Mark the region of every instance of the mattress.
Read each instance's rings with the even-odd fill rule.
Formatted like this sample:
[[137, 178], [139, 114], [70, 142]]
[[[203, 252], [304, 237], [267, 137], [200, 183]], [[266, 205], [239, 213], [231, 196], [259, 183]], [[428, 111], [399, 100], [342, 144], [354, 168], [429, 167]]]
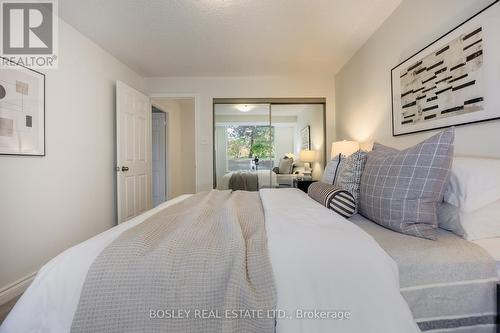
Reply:
[[416, 321], [423, 332], [459, 332], [492, 333], [496, 332], [496, 284], [498, 280], [495, 262], [487, 252], [481, 247], [444, 230], [439, 230], [437, 241], [433, 241], [400, 234], [380, 226], [358, 215], [349, 219], [373, 237], [379, 244], [398, 264], [400, 280], [401, 293], [408, 303]]
[[496, 237], [498, 238], [493, 238], [477, 240], [473, 242], [483, 248], [496, 262], [497, 271], [499, 278], [500, 276], [500, 237]]

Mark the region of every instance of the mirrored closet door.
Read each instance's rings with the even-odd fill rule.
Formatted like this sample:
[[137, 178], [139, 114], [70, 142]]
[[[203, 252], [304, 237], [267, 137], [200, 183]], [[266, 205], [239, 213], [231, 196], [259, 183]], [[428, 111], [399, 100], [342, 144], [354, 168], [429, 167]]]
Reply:
[[286, 100], [275, 100], [267, 102], [259, 99], [246, 100], [216, 99], [214, 103], [213, 113], [214, 125], [214, 183], [216, 188], [222, 190], [228, 189], [254, 191], [263, 188], [285, 188], [296, 187], [298, 181], [311, 181], [320, 179], [324, 168], [325, 158], [325, 104], [322, 100], [305, 103]]
[[216, 181], [218, 189], [239, 188], [246, 188], [250, 190], [257, 190], [264, 187], [268, 188], [276, 186], [271, 177], [274, 156], [273, 139], [273, 128], [270, 123], [270, 104], [263, 103], [259, 104], [214, 104], [214, 154], [216, 169]]

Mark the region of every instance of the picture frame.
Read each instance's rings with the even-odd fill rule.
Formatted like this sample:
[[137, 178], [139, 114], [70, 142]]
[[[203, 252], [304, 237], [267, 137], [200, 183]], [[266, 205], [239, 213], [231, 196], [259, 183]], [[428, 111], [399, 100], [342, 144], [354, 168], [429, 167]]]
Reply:
[[500, 119], [500, 94], [497, 90], [500, 85], [500, 46], [495, 37], [500, 28], [500, 6], [497, 0], [470, 18], [391, 69], [392, 132], [393, 136], [403, 135], [439, 129]]
[[311, 146], [310, 131], [310, 125], [305, 126], [300, 132], [301, 138], [301, 150], [310, 150]]
[[12, 62], [8, 59], [0, 57], [0, 155], [39, 156], [45, 156], [45, 74]]

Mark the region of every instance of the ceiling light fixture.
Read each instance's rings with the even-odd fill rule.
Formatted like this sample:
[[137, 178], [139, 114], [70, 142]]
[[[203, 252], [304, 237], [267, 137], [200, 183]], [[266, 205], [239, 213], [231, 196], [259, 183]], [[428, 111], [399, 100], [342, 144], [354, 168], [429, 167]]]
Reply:
[[252, 108], [251, 106], [244, 104], [246, 105], [237, 105], [236, 108], [241, 112], [245, 112], [243, 113], [249, 112]]

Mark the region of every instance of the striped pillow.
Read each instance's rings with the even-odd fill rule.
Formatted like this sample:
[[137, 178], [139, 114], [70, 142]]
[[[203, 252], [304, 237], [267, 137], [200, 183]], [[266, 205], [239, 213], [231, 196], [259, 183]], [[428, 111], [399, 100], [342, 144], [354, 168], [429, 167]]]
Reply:
[[339, 188], [332, 185], [320, 182], [317, 182], [310, 185], [308, 189], [308, 195], [317, 202], [334, 211], [338, 214], [346, 218], [348, 218], [355, 214], [356, 208], [356, 202], [352, 194], [345, 190]]

